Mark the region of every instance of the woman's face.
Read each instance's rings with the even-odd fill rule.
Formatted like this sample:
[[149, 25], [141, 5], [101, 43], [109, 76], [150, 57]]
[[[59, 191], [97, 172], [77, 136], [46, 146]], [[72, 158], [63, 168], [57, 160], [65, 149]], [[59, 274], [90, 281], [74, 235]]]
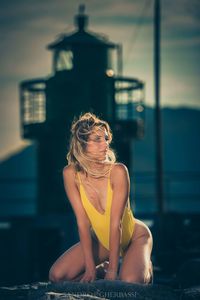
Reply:
[[88, 156], [97, 160], [102, 161], [106, 159], [107, 153], [109, 146], [109, 139], [107, 130], [103, 127], [98, 127], [93, 130], [93, 131], [89, 136], [87, 143], [86, 152]]

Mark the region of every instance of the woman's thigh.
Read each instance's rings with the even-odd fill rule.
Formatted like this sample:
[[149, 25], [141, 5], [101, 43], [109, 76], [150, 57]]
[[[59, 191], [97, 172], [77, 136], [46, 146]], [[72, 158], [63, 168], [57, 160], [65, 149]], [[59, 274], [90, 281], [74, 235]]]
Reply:
[[[56, 261], [51, 268], [49, 274], [49, 278], [51, 281], [70, 280], [71, 280], [79, 275], [80, 273], [84, 271], [85, 267], [84, 256], [81, 244], [79, 242], [73, 246], [63, 253]], [[92, 250], [95, 264], [97, 265], [101, 263], [107, 259], [108, 257], [108, 250], [104, 248], [94, 236], [92, 236]]]
[[133, 236], [131, 242], [126, 251], [123, 259], [119, 275], [120, 279], [129, 282], [147, 283], [150, 279], [152, 270], [151, 255], [153, 243], [152, 237], [151, 233], [149, 229], [142, 221], [136, 220], [135, 228]]

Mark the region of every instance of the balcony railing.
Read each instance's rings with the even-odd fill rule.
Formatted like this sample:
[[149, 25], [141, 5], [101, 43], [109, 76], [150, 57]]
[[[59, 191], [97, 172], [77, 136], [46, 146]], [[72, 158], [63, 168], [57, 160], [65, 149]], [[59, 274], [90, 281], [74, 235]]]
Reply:
[[144, 84], [143, 82], [136, 79], [131, 78], [127, 77], [116, 77], [114, 78], [115, 98], [115, 107], [116, 119], [119, 120], [144, 120], [144, 96], [145, 98], [144, 89]]
[[21, 117], [22, 123], [23, 125], [27, 125], [45, 122], [46, 118], [46, 92], [45, 94], [46, 86], [46, 81], [43, 79], [37, 79], [35, 80], [31, 80], [22, 82], [20, 86], [20, 91]]

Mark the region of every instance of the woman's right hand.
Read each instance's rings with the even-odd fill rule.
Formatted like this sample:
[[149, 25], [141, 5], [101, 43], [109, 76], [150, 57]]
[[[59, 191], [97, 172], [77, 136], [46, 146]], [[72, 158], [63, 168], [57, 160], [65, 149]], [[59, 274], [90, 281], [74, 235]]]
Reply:
[[84, 273], [82, 278], [81, 278], [80, 282], [91, 282], [95, 280], [96, 278], [96, 267], [88, 268], [86, 267], [85, 273]]

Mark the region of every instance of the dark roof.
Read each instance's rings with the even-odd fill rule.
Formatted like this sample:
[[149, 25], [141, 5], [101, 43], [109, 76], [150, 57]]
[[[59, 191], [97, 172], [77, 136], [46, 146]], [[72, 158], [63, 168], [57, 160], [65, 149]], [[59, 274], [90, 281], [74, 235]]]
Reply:
[[86, 45], [97, 46], [101, 46], [109, 48], [115, 48], [117, 45], [113, 43], [109, 42], [107, 38], [101, 35], [92, 33], [87, 31], [87, 32], [83, 30], [79, 30], [74, 33], [67, 35], [61, 36], [59, 39], [52, 43], [47, 46], [48, 49], [52, 50], [58, 48], [66, 48], [69, 46], [85, 44]]

